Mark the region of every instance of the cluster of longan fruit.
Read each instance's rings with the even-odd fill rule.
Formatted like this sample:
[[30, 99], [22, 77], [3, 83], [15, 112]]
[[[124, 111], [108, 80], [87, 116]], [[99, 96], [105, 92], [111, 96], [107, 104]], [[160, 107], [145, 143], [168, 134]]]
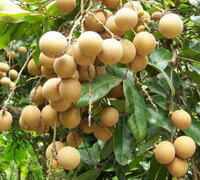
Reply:
[[[159, 163], [168, 165], [167, 166], [167, 168], [170, 174], [175, 177], [179, 177], [183, 176], [187, 173], [188, 169], [188, 165], [187, 158], [188, 158], [192, 157], [195, 152], [196, 148], [196, 145], [193, 139], [187, 136], [181, 136], [177, 138], [176, 139], [173, 144], [168, 141], [163, 141], [159, 143], [156, 147], [155, 152], [155, 157]], [[172, 113], [171, 117], [171, 121], [172, 125], [181, 130], [186, 130], [184, 129], [190, 128], [189, 127], [191, 123], [191, 117], [186, 111], [182, 110], [177, 110]]]

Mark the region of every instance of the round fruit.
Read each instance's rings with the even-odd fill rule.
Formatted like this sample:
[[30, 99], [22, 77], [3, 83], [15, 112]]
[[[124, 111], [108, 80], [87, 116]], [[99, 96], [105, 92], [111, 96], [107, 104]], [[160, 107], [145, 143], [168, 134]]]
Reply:
[[49, 131], [50, 127], [46, 125], [43, 121], [42, 119], [41, 122], [42, 123], [40, 123], [35, 131], [37, 134], [41, 135], [47, 133]]
[[191, 126], [191, 120], [192, 122], [190, 114], [183, 110], [177, 110], [173, 112], [171, 118], [172, 125], [179, 129], [183, 130], [189, 128], [190, 124]]
[[144, 70], [146, 68], [148, 61], [148, 60], [147, 56], [144, 56], [136, 55], [132, 62], [130, 64], [130, 69], [134, 72], [136, 72]]
[[[101, 11], [97, 11], [92, 13], [94, 14], [92, 15], [86, 16], [85, 19], [84, 23], [84, 27], [86, 31], [103, 31], [104, 29], [103, 25], [101, 25], [105, 23], [106, 19], [104, 13]], [[97, 18], [102, 24], [101, 24], [95, 19]]]
[[72, 75], [71, 78], [76, 79], [78, 80], [79, 78], [79, 73], [77, 69], [74, 74], [73, 73], [73, 77]]
[[72, 131], [74, 132], [70, 132], [67, 136], [67, 137], [66, 141], [67, 139], [67, 143], [70, 147], [71, 146], [75, 148], [79, 147], [83, 141], [83, 137], [80, 135], [81, 134], [75, 131]]
[[13, 82], [12, 81], [9, 85], [9, 90], [11, 91], [16, 88], [16, 84]]
[[22, 111], [21, 116], [22, 120], [27, 127], [35, 127], [39, 125], [41, 121], [41, 113], [39, 109], [36, 106], [30, 105], [26, 106]]
[[68, 44], [66, 39], [65, 36], [58, 32], [54, 31], [50, 31], [43, 34], [44, 35], [40, 38], [39, 45], [40, 49], [44, 55], [53, 58], [57, 57], [56, 58], [60, 57], [65, 54], [66, 50], [67, 50]]
[[65, 147], [65, 146], [62, 142], [58, 141], [55, 141], [55, 145], [53, 148], [53, 143], [52, 143], [47, 147], [46, 152], [46, 157], [49, 161], [51, 159], [52, 155], [53, 152], [53, 155], [59, 154], [58, 153], [61, 149]]
[[162, 164], [168, 164], [174, 160], [175, 154], [175, 149], [173, 144], [167, 141], [163, 141], [161, 142], [156, 146], [155, 153], [155, 157], [158, 162]]
[[103, 3], [107, 8], [114, 9], [118, 7], [119, 7], [120, 3], [120, 0], [103, 0]]
[[21, 54], [25, 54], [27, 52], [27, 48], [25, 46], [22, 46], [18, 47], [18, 52]]
[[54, 69], [57, 75], [61, 77], [62, 78], [68, 78], [70, 77], [75, 73], [77, 66], [74, 60], [71, 56], [65, 54], [61, 57], [56, 59], [54, 63]]
[[93, 64], [90, 65], [86, 67], [82, 67], [80, 66], [78, 67], [79, 75], [79, 79], [81, 82], [88, 81], [90, 80], [88, 79], [93, 79], [95, 75], [95, 68]]
[[177, 138], [174, 142], [174, 146], [176, 151], [176, 155], [180, 157], [181, 158], [187, 158], [192, 157], [195, 152], [196, 148], [196, 145], [193, 139], [187, 136], [181, 136]]
[[0, 70], [1, 72], [5, 72], [9, 71], [10, 68], [8, 64], [6, 63], [0, 62]]
[[31, 90], [29, 98], [31, 98], [29, 99], [33, 101], [32, 102], [38, 105], [43, 104], [45, 101], [45, 99], [42, 93], [42, 87], [40, 86], [38, 86], [36, 90], [36, 87]]
[[54, 159], [52, 159], [51, 166], [52, 169], [57, 169], [58, 167], [58, 161]]
[[168, 163], [167, 168], [170, 174], [175, 177], [180, 177], [186, 174], [188, 170], [188, 164], [186, 160], [184, 159], [180, 159], [182, 158], [175, 157], [173, 161], [169, 164]]
[[128, 8], [123, 8], [119, 10], [118, 10], [116, 14], [115, 15], [115, 23], [118, 28], [124, 31], [133, 29], [137, 24], [138, 22], [138, 16], [136, 12], [132, 9]]
[[80, 125], [79, 125], [83, 132], [89, 134], [93, 132], [94, 130], [94, 125], [92, 122], [90, 126], [89, 125], [88, 119], [87, 118], [82, 120], [81, 121]]
[[160, 12], [154, 12], [151, 16], [152, 19], [156, 21], [161, 19], [162, 15], [162, 13]]
[[145, 26], [143, 25], [139, 25], [137, 28], [137, 32], [140, 32], [145, 31]]
[[74, 169], [80, 164], [81, 158], [79, 151], [72, 147], [68, 146], [63, 148], [58, 152], [58, 162], [61, 167], [67, 170], [71, 170]]
[[115, 16], [113, 15], [114, 16], [110, 16], [107, 20], [105, 24], [105, 25], [111, 32], [120, 37], [124, 34], [124, 31], [117, 27], [117, 26], [115, 22]]
[[119, 62], [123, 64], [126, 64], [132, 62], [130, 61], [134, 61], [133, 60], [136, 55], [136, 50], [134, 44], [128, 40], [121, 40], [120, 42], [123, 48], [123, 55]]
[[111, 107], [107, 107], [109, 108], [104, 108], [100, 113], [100, 120], [103, 125], [110, 127], [116, 125], [119, 120], [119, 114], [118, 112], [115, 108]]
[[0, 70], [0, 78], [5, 77], [7, 76], [6, 72], [1, 72]]
[[141, 4], [139, 3], [141, 2], [135, 1], [127, 1], [129, 2], [125, 3], [123, 7], [130, 8], [136, 11], [144, 10], [143, 9], [143, 8]]
[[59, 8], [57, 9], [63, 13], [69, 13], [73, 11], [75, 9], [76, 5], [76, 0], [55, 0], [56, 7]]
[[42, 93], [45, 98], [50, 101], [57, 101], [61, 99], [61, 97], [59, 93], [59, 86], [61, 82], [61, 79], [57, 78], [53, 78], [48, 80], [47, 80], [43, 86], [42, 89]]
[[160, 20], [159, 23], [159, 30], [162, 35], [168, 38], [174, 38], [181, 34], [181, 33], [183, 30], [183, 22], [182, 20], [178, 15], [174, 14], [168, 14], [164, 15]]
[[12, 69], [9, 71], [9, 77], [12, 79], [16, 79], [18, 75], [18, 72], [16, 70]]
[[73, 57], [78, 65], [83, 66], [87, 66], [93, 63], [96, 57], [97, 56], [91, 57], [93, 56], [86, 56], [82, 54], [78, 45], [78, 43], [76, 43], [73, 48], [73, 52], [71, 53], [73, 53]]
[[67, 101], [68, 100], [60, 99], [62, 100], [54, 101], [50, 101], [50, 106], [55, 110], [59, 112], [62, 112], [68, 109], [69, 109], [70, 105], [71, 107], [71, 102]]
[[34, 76], [39, 76], [41, 74], [41, 70], [40, 66], [37, 66], [34, 61], [35, 60], [31, 59], [28, 64], [27, 67], [29, 73]]
[[105, 141], [109, 140], [112, 136], [113, 132], [113, 128], [111, 127], [106, 127], [102, 125], [98, 124], [97, 124], [95, 125], [94, 126], [94, 135], [98, 140]]
[[59, 88], [59, 92], [61, 97], [66, 100], [70, 102], [74, 102], [78, 100], [80, 97], [82, 91], [82, 87], [79, 81], [75, 79], [71, 78], [64, 80], [61, 81]]
[[101, 37], [98, 33], [91, 31], [87, 31], [83, 33], [82, 33], [78, 40], [78, 44], [81, 52], [86, 56], [93, 56], [93, 57], [97, 55], [102, 51], [103, 45], [103, 41]]
[[55, 58], [51, 58], [46, 56], [42, 53], [40, 53], [39, 60], [41, 65], [47, 69], [53, 69], [53, 65], [54, 65]]
[[156, 47], [156, 40], [154, 36], [150, 33], [145, 31], [141, 32], [139, 32], [135, 37], [133, 41], [133, 45], [134, 44], [138, 55], [144, 56], [148, 55], [152, 53]]
[[107, 71], [105, 66], [97, 66], [96, 69], [96, 75], [99, 76], [105, 74], [107, 74]]
[[52, 78], [56, 78], [57, 76], [57, 75], [54, 70], [55, 69], [48, 69], [42, 66], [41, 67], [41, 72], [44, 77], [48, 79]]
[[43, 121], [46, 125], [53, 126], [54, 126], [57, 119], [57, 111], [54, 110], [50, 105], [46, 105], [42, 110], [41, 114]]
[[123, 99], [124, 97], [123, 86], [124, 85], [120, 84], [119, 85], [111, 89], [111, 91], [109, 93], [110, 96], [117, 99]]
[[146, 24], [147, 26], [149, 24], [151, 20], [151, 16], [150, 15], [147, 11], [143, 11], [143, 14], [139, 19], [136, 27], [138, 27], [138, 26]]
[[1, 78], [0, 82], [2, 86], [4, 86], [8, 87], [11, 82], [10, 78], [6, 77], [2, 77], [4, 78]]
[[103, 48], [101, 52], [98, 56], [99, 58], [102, 62], [110, 65], [119, 62], [123, 55], [123, 48], [120, 42], [114, 39], [107, 39], [103, 41]]
[[103, 9], [105, 10], [103, 11], [106, 19], [107, 19], [114, 14], [109, 10], [107, 9]]
[[12, 115], [7, 111], [4, 111], [4, 113], [2, 109], [0, 112], [0, 132], [4, 131], [10, 128], [11, 125], [13, 121]]
[[60, 115], [61, 124], [65, 127], [71, 129], [76, 127], [80, 124], [81, 118], [80, 109], [78, 108], [72, 107], [70, 108], [66, 111], [62, 112]]
[[16, 58], [15, 57], [15, 52], [13, 51], [8, 51], [6, 55], [7, 55], [7, 58], [12, 59]]

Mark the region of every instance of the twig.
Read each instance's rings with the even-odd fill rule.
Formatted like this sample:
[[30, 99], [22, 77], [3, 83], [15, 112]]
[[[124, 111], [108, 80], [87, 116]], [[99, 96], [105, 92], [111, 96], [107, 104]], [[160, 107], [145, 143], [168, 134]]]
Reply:
[[188, 58], [177, 56], [178, 59], [191, 62], [195, 63], [199, 63], [200, 65], [200, 61], [198, 61]]
[[92, 103], [92, 91], [91, 84], [92, 80], [89, 67], [88, 65], [88, 69], [89, 83], [88, 81], [89, 85], [88, 83], [89, 89], [88, 88], [89, 93], [88, 91], [89, 95], [89, 101], [88, 116], [88, 124], [89, 128], [91, 125], [92, 111], [93, 104]]
[[195, 162], [193, 156], [191, 159], [191, 163], [193, 175], [193, 178], [194, 180], [198, 180], [196, 169], [196, 167]]

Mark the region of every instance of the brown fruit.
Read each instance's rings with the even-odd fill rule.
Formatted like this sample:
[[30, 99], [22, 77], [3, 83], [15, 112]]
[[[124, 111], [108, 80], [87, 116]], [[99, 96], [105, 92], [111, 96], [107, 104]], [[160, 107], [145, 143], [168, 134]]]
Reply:
[[69, 13], [73, 11], [75, 9], [76, 5], [76, 0], [55, 0], [56, 7], [59, 8], [57, 9], [63, 13]]
[[101, 76], [99, 75], [107, 74], [107, 71], [105, 66], [97, 66], [96, 69], [96, 76]]
[[174, 142], [174, 146], [176, 151], [176, 155], [181, 158], [188, 158], [192, 157], [195, 152], [196, 148], [196, 145], [193, 139], [187, 136], [181, 136], [177, 138]]
[[65, 54], [66, 51], [68, 46], [68, 43], [65, 37], [65, 36], [58, 32], [54, 31], [50, 31], [43, 34], [44, 35], [40, 38], [39, 45], [40, 49], [44, 55], [45, 55], [51, 58], [56, 58], [60, 57]]
[[38, 76], [41, 75], [41, 70], [40, 66], [37, 66], [34, 61], [35, 60], [31, 59], [28, 64], [27, 67], [29, 73], [34, 76]]
[[158, 162], [162, 164], [167, 164], [171, 163], [174, 159], [175, 155], [175, 149], [173, 144], [167, 141], [163, 141], [161, 142], [156, 146], [155, 153], [155, 157]]
[[120, 0], [102, 0], [104, 5], [108, 8], [113, 9], [117, 8], [117, 6], [118, 8], [120, 4]]
[[68, 100], [60, 99], [62, 100], [54, 101], [50, 101], [50, 106], [55, 110], [59, 112], [62, 112], [68, 109], [69, 109], [70, 105], [71, 107], [71, 102], [67, 101]]
[[44, 123], [42, 119], [41, 120], [41, 121], [36, 130], [35, 131], [36, 133], [40, 135], [44, 134], [48, 132], [50, 128], [50, 126], [49, 126]]
[[1, 72], [0, 70], [0, 78], [5, 77], [7, 76], [6, 72]]
[[117, 27], [123, 31], [130, 30], [132, 29], [137, 25], [138, 21], [138, 17], [137, 12], [130, 8], [123, 8], [119, 10], [118, 10], [116, 14], [115, 15], [115, 23]]
[[8, 87], [11, 82], [10, 78], [6, 77], [2, 77], [4, 78], [1, 78], [0, 82], [2, 86]]
[[135, 1], [130, 1], [132, 2], [128, 1], [129, 2], [125, 3], [123, 7], [134, 9], [135, 11], [139, 11], [144, 9], [143, 8], [141, 4], [139, 3], [141, 2]]
[[144, 56], [136, 55], [132, 62], [130, 64], [130, 69], [134, 72], [136, 72], [144, 70], [146, 68], [148, 61], [148, 60], [147, 56]]
[[48, 79], [55, 78], [57, 78], [58, 77], [54, 70], [55, 69], [48, 69], [42, 66], [41, 67], [41, 72], [44, 77]]
[[77, 127], [80, 123], [81, 120], [80, 109], [75, 107], [72, 107], [70, 108], [66, 111], [62, 112], [60, 115], [61, 124], [65, 127], [71, 129]]
[[183, 30], [183, 22], [181, 18], [176, 14], [168, 14], [164, 15], [160, 20], [159, 23], [159, 30], [162, 35], [168, 38], [174, 38], [181, 34], [181, 33]]
[[8, 64], [6, 63], [0, 62], [0, 71], [3, 72], [8, 72], [10, 68]]
[[42, 110], [41, 114], [43, 121], [46, 125], [53, 126], [54, 126], [57, 119], [57, 111], [54, 110], [50, 105], [46, 105]]
[[109, 140], [112, 136], [113, 132], [113, 128], [111, 127], [107, 127], [100, 124], [95, 124], [94, 127], [94, 135], [98, 140], [105, 141]]
[[33, 103], [35, 103], [37, 105], [43, 104], [45, 101], [45, 99], [42, 93], [42, 87], [40, 86], [38, 86], [36, 90], [36, 87], [31, 90], [29, 98], [31, 99]]
[[137, 28], [137, 32], [140, 32], [145, 31], [145, 26], [143, 25], [139, 25]]
[[11, 125], [13, 121], [12, 115], [7, 111], [3, 112], [3, 110], [0, 110], [0, 132], [4, 131], [10, 128]]
[[72, 75], [71, 78], [76, 79], [78, 80], [79, 78], [79, 73], [77, 69], [74, 74], [73, 73], [73, 77]]
[[66, 100], [70, 102], [74, 102], [78, 100], [80, 98], [82, 90], [82, 87], [79, 81], [75, 79], [71, 78], [64, 80], [61, 81], [59, 88], [59, 92], [61, 97]]
[[107, 9], [104, 9], [104, 13], [106, 20], [111, 16], [114, 14], [109, 10]]
[[133, 41], [133, 43], [135, 46], [137, 54], [142, 55], [140, 56], [145, 56], [151, 54], [154, 50], [156, 47], [156, 40], [154, 36], [150, 33], [146, 31], [142, 31], [144, 32], [139, 32], [135, 37]]
[[9, 77], [12, 79], [16, 79], [18, 75], [18, 72], [16, 70], [12, 69], [9, 71]]
[[89, 134], [93, 132], [94, 130], [94, 125], [91, 121], [91, 125], [89, 127], [89, 123], [87, 118], [82, 120], [81, 121], [80, 125], [79, 125], [83, 132], [87, 134]]
[[59, 86], [61, 82], [61, 79], [57, 78], [53, 78], [48, 80], [47, 80], [43, 86], [42, 89], [42, 93], [45, 98], [50, 101], [57, 101], [61, 99], [61, 97], [59, 93]]
[[78, 45], [79, 47], [81, 52], [86, 56], [91, 56], [93, 57], [97, 55], [102, 51], [103, 45], [103, 41], [101, 37], [98, 33], [91, 31], [87, 31], [83, 33], [82, 33], [79, 38], [78, 41]]
[[63, 148], [59, 151], [57, 158], [58, 156], [58, 162], [61, 167], [67, 170], [71, 170], [74, 169], [80, 164], [81, 158], [79, 151], [72, 147], [68, 146]]
[[12, 81], [9, 85], [9, 87], [8, 87], [10, 91], [11, 91], [16, 88], [16, 84], [13, 82]]
[[55, 155], [63, 148], [66, 146], [61, 142], [59, 141], [55, 141], [55, 145], [54, 147], [52, 142], [47, 148], [46, 151], [46, 157], [49, 161], [51, 158], [53, 153], [53, 155]]
[[102, 62], [110, 65], [119, 62], [123, 55], [123, 48], [120, 42], [114, 39], [107, 39], [103, 41], [103, 48], [101, 52], [98, 56], [99, 58]]
[[54, 65], [55, 58], [51, 58], [46, 56], [41, 52], [39, 58], [40, 64], [47, 69], [53, 69], [53, 65]]
[[71, 56], [65, 54], [61, 57], [56, 59], [54, 63], [54, 69], [57, 75], [61, 77], [62, 78], [68, 78], [70, 77], [75, 73], [77, 66], [74, 60]]
[[58, 167], [58, 161], [54, 159], [52, 159], [51, 166], [52, 169], [57, 169]]
[[67, 136], [66, 140], [68, 145], [73, 147], [76, 148], [80, 146], [83, 141], [83, 138], [80, 133], [76, 131], [71, 131], [73, 132], [70, 132]]
[[170, 174], [175, 177], [180, 177], [186, 174], [188, 170], [188, 164], [186, 160], [184, 159], [180, 159], [182, 158], [175, 157], [173, 161], [169, 164], [168, 163], [167, 168]]
[[41, 113], [39, 109], [36, 106], [30, 105], [26, 106], [22, 111], [21, 116], [22, 120], [27, 127], [36, 127], [40, 124], [41, 120]]
[[110, 96], [117, 99], [123, 99], [124, 97], [123, 86], [124, 85], [120, 84], [119, 85], [111, 89], [111, 91], [109, 93]]
[[110, 127], [116, 125], [119, 120], [119, 114], [117, 110], [115, 108], [111, 107], [106, 107], [108, 108], [104, 108], [100, 113], [100, 120], [103, 125]]
[[[93, 15], [89, 15], [85, 17], [84, 26], [85, 30], [88, 31], [94, 31], [98, 32], [99, 31], [103, 31], [104, 29], [103, 25], [102, 24], [104, 24], [106, 20], [104, 13], [105, 12], [99, 11], [95, 11], [94, 10]], [[96, 18], [102, 23], [101, 25], [96, 19]]]
[[123, 48], [123, 55], [119, 62], [123, 64], [126, 64], [132, 62], [130, 61], [134, 61], [133, 60], [136, 55], [136, 49], [133, 43], [128, 40], [121, 40], [120, 42]]
[[15, 52], [13, 51], [8, 51], [6, 55], [8, 57], [6, 58], [13, 59], [15, 58]]
[[162, 13], [160, 12], [154, 12], [151, 16], [152, 19], [156, 21], [161, 19], [162, 15]]
[[27, 52], [27, 48], [24, 46], [19, 46], [18, 48], [18, 52], [21, 54], [25, 54]]
[[190, 114], [183, 110], [177, 110], [173, 112], [171, 118], [172, 125], [179, 129], [183, 130], [189, 128], [191, 124], [192, 119], [191, 118]]
[[147, 11], [143, 11], [143, 15], [140, 17], [136, 26], [137, 27], [141, 25], [145, 25], [144, 24], [148, 25], [149, 24], [151, 20], [151, 16], [150, 15]]
[[79, 79], [81, 82], [88, 81], [90, 80], [88, 79], [93, 79], [95, 75], [96, 71], [95, 73], [95, 68], [93, 64], [90, 65], [86, 67], [82, 67], [80, 66], [78, 67], [79, 75]]

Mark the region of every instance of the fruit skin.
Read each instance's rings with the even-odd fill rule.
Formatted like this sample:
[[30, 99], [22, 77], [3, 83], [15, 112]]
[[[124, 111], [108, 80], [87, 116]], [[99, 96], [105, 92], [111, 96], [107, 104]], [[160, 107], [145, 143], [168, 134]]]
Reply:
[[119, 62], [123, 64], [126, 64], [132, 62], [130, 61], [134, 61], [133, 60], [136, 55], [136, 49], [133, 43], [128, 40], [121, 40], [120, 42], [123, 48], [123, 55]]
[[21, 54], [25, 54], [27, 52], [27, 48], [24, 46], [19, 46], [18, 48], [18, 52]]
[[52, 159], [51, 166], [52, 169], [54, 169], [58, 168], [58, 161], [54, 159]]
[[40, 66], [37, 66], [34, 61], [35, 60], [31, 59], [28, 64], [27, 67], [29, 73], [34, 76], [38, 76], [41, 75], [41, 70]]
[[73, 77], [72, 75], [71, 78], [76, 79], [78, 80], [79, 78], [79, 73], [77, 69], [74, 74], [73, 73]]
[[69, 129], [75, 128], [76, 127], [80, 124], [81, 118], [80, 112], [80, 108], [77, 108], [72, 106], [72, 107], [68, 109], [68, 110], [61, 113], [60, 116], [61, 124], [65, 127]]
[[38, 105], [43, 104], [45, 101], [45, 99], [42, 93], [42, 88], [43, 87], [39, 86], [36, 88], [38, 89], [34, 88], [31, 90], [29, 98], [33, 101], [32, 102]]
[[100, 120], [103, 125], [110, 127], [116, 125], [119, 120], [119, 115], [118, 111], [114, 108], [113, 107], [109, 107], [104, 109], [100, 112]]
[[35, 130], [36, 133], [40, 135], [44, 134], [48, 132], [50, 128], [51, 127], [47, 125], [43, 122], [42, 118], [41, 121], [37, 128]]
[[[53, 143], [52, 143], [47, 147], [46, 152], [46, 157], [49, 161], [50, 160], [52, 155], [52, 150], [54, 152], [53, 155], [57, 155], [55, 154], [58, 153], [61, 149], [65, 147], [65, 146], [62, 142], [58, 141], [55, 141], [55, 148], [53, 147]], [[56, 149], [56, 153], [55, 151]]]
[[16, 79], [18, 75], [18, 72], [16, 70], [12, 69], [9, 71], [9, 77], [12, 79]]
[[45, 98], [50, 101], [57, 101], [61, 99], [61, 97], [59, 93], [59, 86], [61, 82], [61, 79], [57, 78], [53, 78], [48, 80], [47, 80], [43, 86], [42, 89], [42, 93]]
[[8, 87], [11, 82], [10, 78], [6, 77], [2, 77], [4, 78], [1, 78], [0, 82], [2, 86]]
[[71, 132], [67, 135], [67, 136], [66, 140], [68, 145], [73, 147], [76, 148], [81, 145], [82, 141], [83, 143], [83, 138], [79, 132], [75, 131]]
[[35, 127], [39, 125], [41, 121], [41, 113], [39, 109], [36, 106], [30, 105], [26, 106], [22, 111], [21, 116], [22, 120], [27, 127]]
[[135, 37], [133, 41], [134, 46], [135, 44], [136, 51], [138, 55], [144, 56], [148, 55], [152, 53], [156, 47], [156, 40], [154, 36], [150, 33], [146, 31], [142, 31], [144, 32], [139, 32]]
[[138, 22], [138, 16], [136, 12], [132, 9], [128, 8], [123, 8], [119, 10], [118, 10], [116, 14], [115, 15], [115, 23], [118, 28], [124, 31], [133, 29], [137, 24]]
[[50, 105], [46, 105], [48, 106], [45, 106], [42, 110], [41, 114], [43, 121], [46, 125], [53, 126], [54, 126], [57, 119], [57, 111], [55, 111]]
[[0, 78], [5, 77], [7, 76], [6, 72], [1, 72], [0, 70]]
[[41, 50], [43, 54], [51, 58], [56, 58], [60, 57], [65, 54], [66, 51], [68, 46], [68, 43], [65, 37], [65, 36], [58, 32], [54, 31], [51, 31], [47, 32], [40, 38], [39, 43], [40, 50]]
[[143, 8], [141, 4], [139, 3], [141, 2], [134, 1], [130, 1], [132, 2], [128, 1], [127, 3], [125, 3], [123, 7], [134, 9], [135, 11], [139, 11], [144, 9]]
[[170, 174], [175, 177], [180, 177], [186, 174], [188, 170], [188, 164], [186, 160], [178, 157], [175, 157], [173, 161], [169, 164], [168, 163], [167, 168]]
[[6, 63], [0, 62], [0, 71], [3, 72], [8, 72], [10, 68], [8, 64]]
[[151, 16], [152, 19], [156, 21], [156, 20], [160, 20], [162, 16], [162, 13], [160, 12], [154, 12]]
[[41, 52], [39, 58], [40, 64], [44, 67], [48, 69], [53, 69], [53, 65], [54, 65], [55, 58], [51, 58], [46, 56]]
[[11, 91], [16, 88], [16, 84], [13, 82], [12, 81], [9, 85], [9, 87], [8, 87], [10, 91]]
[[184, 130], [188, 128], [189, 128], [189, 127], [191, 124], [192, 119], [191, 118], [190, 114], [183, 110], [177, 110], [173, 112], [171, 116], [171, 119], [172, 125], [179, 129]]
[[55, 69], [48, 69], [42, 66], [41, 67], [41, 72], [44, 77], [48, 79], [55, 78], [57, 78], [58, 77], [54, 70]]
[[82, 90], [82, 87], [79, 81], [75, 79], [71, 78], [70, 79], [62, 80], [59, 87], [59, 92], [61, 97], [66, 100], [70, 102], [74, 102], [78, 100], [80, 98]]
[[[151, 18], [150, 14], [146, 11], [142, 11], [143, 15], [138, 19], [138, 22], [136, 26], [137, 27], [141, 25], [145, 25], [144, 24], [148, 25], [150, 23], [151, 19]], [[139, 11], [138, 12], [139, 14]]]
[[74, 169], [80, 164], [81, 158], [79, 151], [72, 147], [68, 146], [63, 148], [58, 152], [58, 162], [61, 167], [67, 170], [71, 170]]
[[136, 55], [132, 62], [130, 64], [130, 69], [134, 72], [136, 72], [144, 70], [146, 68], [148, 61], [148, 60], [147, 56], [144, 56]]
[[50, 101], [50, 106], [55, 110], [59, 112], [62, 112], [68, 109], [69, 109], [70, 105], [71, 107], [71, 102], [67, 101], [68, 100], [60, 99], [62, 100], [54, 101]]
[[95, 75], [96, 71], [95, 73], [95, 68], [93, 64], [90, 65], [86, 67], [82, 67], [80, 66], [78, 67], [79, 77], [79, 81], [83, 82], [88, 81], [90, 80], [88, 79], [93, 79]]
[[120, 0], [102, 0], [104, 5], [108, 8], [113, 9], [117, 8], [120, 4]]
[[181, 158], [188, 158], [192, 157], [195, 152], [196, 148], [196, 145], [193, 139], [187, 136], [181, 136], [177, 138], [174, 142], [174, 146], [176, 151], [176, 155]]
[[97, 66], [96, 69], [96, 76], [101, 76], [99, 75], [107, 74], [107, 71], [105, 66]]
[[14, 59], [15, 57], [15, 52], [13, 51], [8, 51], [6, 55], [8, 59]]
[[99, 58], [102, 62], [110, 65], [119, 62], [123, 55], [123, 48], [120, 42], [114, 39], [107, 39], [103, 41], [103, 48], [101, 52], [98, 56]]
[[61, 11], [63, 13], [69, 13], [73, 11], [75, 9], [76, 5], [76, 0], [55, 0], [55, 3], [59, 11]]
[[111, 91], [109, 93], [110, 97], [112, 97], [118, 99], [123, 99], [124, 97], [123, 86], [124, 85], [120, 84], [119, 85], [111, 89]]
[[6, 111], [3, 113], [1, 109], [0, 114], [0, 132], [4, 131], [10, 128], [11, 125], [13, 121], [12, 115], [7, 111]]
[[181, 33], [183, 30], [183, 22], [182, 20], [178, 15], [174, 14], [168, 14], [164, 15], [160, 20], [159, 23], [159, 30], [161, 34], [167, 38], [174, 38], [181, 34]]
[[158, 162], [162, 164], [168, 164], [174, 160], [175, 154], [175, 149], [173, 144], [167, 141], [163, 141], [161, 142], [156, 146], [155, 153], [155, 157]]
[[57, 75], [61, 77], [62, 78], [68, 78], [70, 77], [75, 73], [77, 66], [74, 60], [71, 56], [65, 54], [61, 57], [56, 59], [54, 63], [54, 69]]
[[89, 134], [93, 132], [94, 130], [94, 125], [91, 121], [91, 126], [89, 126], [88, 121], [88, 119], [86, 118], [82, 120], [81, 121], [80, 125], [79, 125], [83, 132], [87, 134]]
[[98, 140], [105, 141], [109, 140], [112, 136], [113, 132], [113, 128], [111, 127], [107, 127], [100, 124], [95, 124], [94, 127], [94, 135]]
[[81, 52], [86, 56], [93, 56], [93, 57], [97, 55], [102, 51], [103, 45], [103, 41], [101, 37], [98, 33], [91, 31], [87, 31], [83, 33], [82, 33], [79, 38], [78, 40], [78, 44]]

